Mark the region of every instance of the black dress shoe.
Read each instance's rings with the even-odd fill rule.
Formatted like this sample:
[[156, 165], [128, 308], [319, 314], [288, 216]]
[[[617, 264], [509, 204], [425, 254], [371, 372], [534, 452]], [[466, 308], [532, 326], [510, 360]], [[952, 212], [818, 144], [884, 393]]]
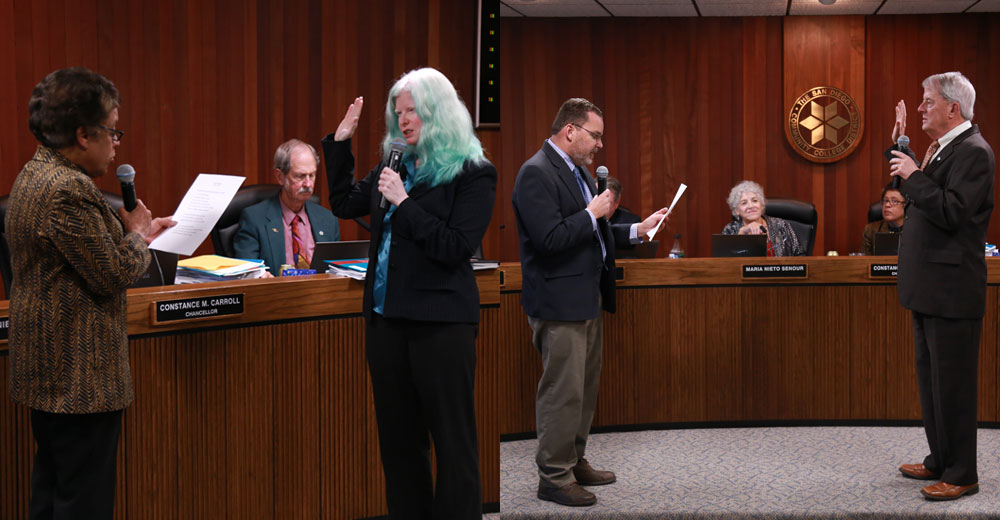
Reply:
[[538, 499], [549, 501], [568, 506], [590, 506], [595, 504], [597, 500], [595, 495], [579, 486], [577, 483], [573, 482], [562, 487], [554, 487], [539, 483], [537, 494]]
[[573, 468], [574, 475], [580, 485], [589, 486], [604, 485], [613, 483], [617, 480], [614, 473], [610, 471], [595, 470], [585, 458], [581, 458]]

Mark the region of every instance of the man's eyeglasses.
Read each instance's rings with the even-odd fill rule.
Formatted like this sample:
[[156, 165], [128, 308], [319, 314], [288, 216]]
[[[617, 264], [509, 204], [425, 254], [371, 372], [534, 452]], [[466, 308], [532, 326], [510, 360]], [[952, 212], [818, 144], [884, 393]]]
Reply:
[[894, 207], [902, 205], [906, 202], [902, 200], [888, 199], [883, 199], [881, 202], [883, 206], [887, 206]]
[[573, 123], [570, 123], [574, 126], [585, 131], [591, 135], [593, 139], [598, 140], [596, 141], [601, 141], [603, 137], [603, 134], [596, 133], [577, 124]]
[[111, 136], [113, 142], [116, 143], [120, 142], [124, 134], [124, 131], [117, 129], [111, 128], [101, 125], [97, 125], [98, 127], [108, 131]]

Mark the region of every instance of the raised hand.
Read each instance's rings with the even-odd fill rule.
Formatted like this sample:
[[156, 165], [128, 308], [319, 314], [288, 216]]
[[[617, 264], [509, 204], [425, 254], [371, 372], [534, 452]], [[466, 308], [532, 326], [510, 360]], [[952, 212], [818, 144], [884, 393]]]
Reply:
[[343, 141], [351, 138], [356, 130], [363, 107], [363, 97], [358, 96], [348, 108], [342, 121], [339, 125], [334, 135], [334, 141]]

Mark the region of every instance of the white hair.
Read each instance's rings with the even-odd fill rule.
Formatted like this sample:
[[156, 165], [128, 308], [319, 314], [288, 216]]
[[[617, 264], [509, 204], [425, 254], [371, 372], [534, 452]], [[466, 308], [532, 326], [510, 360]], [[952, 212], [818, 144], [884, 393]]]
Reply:
[[737, 209], [742, 194], [746, 192], [750, 192], [757, 195], [763, 208], [766, 207], [767, 201], [763, 189], [758, 183], [747, 180], [743, 180], [732, 188], [727, 198], [727, 202], [734, 217], [739, 215]]
[[922, 87], [926, 89], [936, 88], [937, 92], [948, 102], [954, 102], [959, 103], [962, 117], [967, 120], [973, 120], [976, 93], [974, 87], [968, 79], [960, 72], [955, 71], [931, 75], [922, 81]]

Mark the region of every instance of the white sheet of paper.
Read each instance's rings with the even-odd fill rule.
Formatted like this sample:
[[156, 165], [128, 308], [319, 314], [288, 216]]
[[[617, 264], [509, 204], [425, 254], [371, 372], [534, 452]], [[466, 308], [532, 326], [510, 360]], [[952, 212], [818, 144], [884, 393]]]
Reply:
[[191, 255], [209, 234], [243, 182], [246, 177], [239, 176], [201, 173], [194, 181], [175, 211], [172, 218], [178, 224], [165, 231], [150, 244], [150, 249], [185, 255]]
[[671, 213], [673, 208], [687, 188], [686, 184], [681, 183], [667, 211], [654, 228], [647, 232], [647, 240], [652, 240], [653, 236], [657, 233], [666, 217]]

